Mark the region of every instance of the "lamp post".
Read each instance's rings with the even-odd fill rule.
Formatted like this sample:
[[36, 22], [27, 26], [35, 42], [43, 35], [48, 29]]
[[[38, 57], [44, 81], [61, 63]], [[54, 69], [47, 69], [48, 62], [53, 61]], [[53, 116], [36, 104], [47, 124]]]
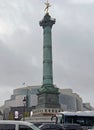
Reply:
[[25, 114], [26, 102], [26, 97], [24, 97], [23, 102], [24, 106], [23, 117], [23, 121], [25, 121]]

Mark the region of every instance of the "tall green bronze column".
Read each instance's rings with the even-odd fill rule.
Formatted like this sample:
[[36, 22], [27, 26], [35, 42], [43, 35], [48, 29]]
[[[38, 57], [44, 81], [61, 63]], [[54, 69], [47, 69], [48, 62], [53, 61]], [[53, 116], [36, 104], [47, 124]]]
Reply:
[[39, 109], [43, 108], [43, 110], [44, 112], [46, 108], [53, 109], [53, 108], [58, 109], [60, 108], [59, 99], [59, 92], [58, 88], [54, 86], [53, 81], [53, 69], [52, 54], [52, 34], [51, 32], [53, 24], [55, 24], [55, 19], [51, 18], [51, 17], [48, 12], [48, 7], [49, 9], [50, 5], [47, 0], [45, 11], [46, 9], [46, 13], [41, 21], [39, 23], [41, 27], [42, 25], [43, 31], [43, 83], [40, 89], [39, 90], [37, 96], [38, 94], [38, 103], [37, 108]]
[[[38, 96], [37, 100], [38, 98], [38, 103], [36, 107], [33, 111], [34, 114], [33, 115], [37, 117], [39, 117], [39, 115], [41, 120], [41, 116], [51, 116], [54, 114], [55, 114], [60, 111], [61, 111], [61, 107], [59, 103], [59, 90], [55, 85], [54, 87], [53, 80], [53, 70], [52, 53], [52, 27], [54, 23], [55, 25], [55, 19], [51, 18], [51, 17], [48, 12], [48, 10], [50, 6], [50, 5], [47, 0], [46, 4], [45, 2], [46, 7], [45, 9], [46, 13], [41, 21], [39, 23], [41, 27], [42, 25], [43, 31], [43, 83], [38, 91], [37, 96]], [[49, 122], [51, 119], [52, 118], [49, 118]]]
[[54, 87], [53, 80], [53, 68], [52, 64], [53, 66], [52, 57], [52, 34], [51, 32], [53, 24], [55, 24], [55, 19], [52, 19], [50, 15], [48, 14], [50, 13], [46, 13], [44, 17], [40, 22], [39, 24], [43, 27], [43, 83], [40, 89], [39, 88], [38, 97], [38, 104], [37, 108], [60, 108], [59, 99], [59, 93], [58, 88]]
[[51, 30], [54, 23], [55, 25], [55, 19], [51, 19], [50, 15], [48, 13], [43, 17], [45, 18], [41, 21], [40, 22], [40, 26], [44, 27], [43, 28], [43, 86], [48, 87], [48, 86], [51, 87], [53, 86], [53, 74], [52, 59], [52, 41]]

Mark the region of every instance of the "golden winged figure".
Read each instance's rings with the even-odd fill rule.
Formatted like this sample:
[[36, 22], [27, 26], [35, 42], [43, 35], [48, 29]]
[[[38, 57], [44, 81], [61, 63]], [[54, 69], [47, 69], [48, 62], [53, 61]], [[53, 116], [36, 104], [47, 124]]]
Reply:
[[45, 2], [46, 7], [44, 11], [46, 11], [47, 14], [50, 6], [51, 7], [50, 3], [47, 1], [49, 0], [47, 0], [46, 4]]

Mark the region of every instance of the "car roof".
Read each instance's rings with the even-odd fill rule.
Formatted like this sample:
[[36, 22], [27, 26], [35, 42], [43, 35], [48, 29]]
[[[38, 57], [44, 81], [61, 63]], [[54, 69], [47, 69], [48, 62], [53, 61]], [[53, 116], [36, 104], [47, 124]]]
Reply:
[[1, 123], [4, 124], [10, 124], [8, 123], [13, 124], [22, 124], [33, 125], [32, 123], [24, 121], [20, 121], [10, 120], [0, 120], [0, 125]]

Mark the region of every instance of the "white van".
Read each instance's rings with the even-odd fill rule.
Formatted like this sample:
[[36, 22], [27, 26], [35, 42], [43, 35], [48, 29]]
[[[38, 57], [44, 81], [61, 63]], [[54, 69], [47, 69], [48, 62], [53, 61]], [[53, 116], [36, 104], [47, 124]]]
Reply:
[[20, 121], [6, 120], [0, 120], [0, 130], [41, 130], [33, 124], [25, 121]]

